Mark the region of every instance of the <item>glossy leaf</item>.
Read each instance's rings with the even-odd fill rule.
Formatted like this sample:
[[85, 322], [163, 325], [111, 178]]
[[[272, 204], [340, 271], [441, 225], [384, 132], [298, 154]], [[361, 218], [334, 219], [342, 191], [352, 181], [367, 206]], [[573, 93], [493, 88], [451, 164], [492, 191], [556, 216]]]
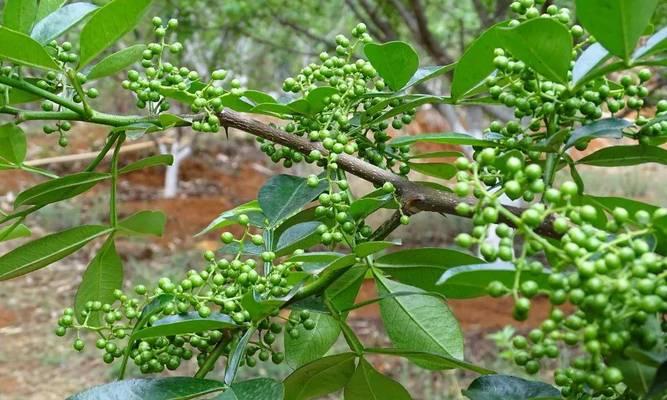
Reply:
[[136, 62], [141, 61], [143, 52], [146, 48], [146, 46], [142, 44], [137, 44], [123, 49], [104, 58], [91, 69], [87, 76], [87, 81], [92, 81], [115, 74], [126, 69]]
[[252, 200], [252, 201], [242, 204], [230, 210], [226, 211], [219, 216], [200, 232], [196, 236], [202, 235], [217, 229], [221, 229], [227, 226], [233, 225], [238, 223], [238, 217], [244, 214], [249, 217], [251, 225], [260, 227], [264, 225], [264, 221], [265, 217], [261, 209], [257, 200]]
[[204, 319], [195, 311], [184, 314], [172, 315], [158, 320], [148, 327], [139, 330], [133, 333], [132, 337], [134, 340], [141, 339], [164, 336], [171, 336], [192, 333], [197, 333], [211, 330], [230, 329], [238, 328], [238, 326], [228, 315], [219, 313], [214, 313]]
[[110, 178], [110, 174], [105, 173], [87, 172], [82, 172], [50, 180], [32, 187], [20, 193], [15, 199], [14, 206], [19, 207], [23, 205], [44, 205], [60, 201], [74, 197], [90, 189], [100, 182]]
[[364, 52], [371, 64], [376, 70], [378, 74], [392, 90], [397, 91], [407, 84], [418, 69], [419, 65], [419, 57], [415, 50], [407, 43], [398, 41], [395, 41], [382, 44], [369, 43], [364, 46]]
[[651, 383], [656, 375], [657, 368], [645, 365], [634, 360], [625, 357], [617, 353], [611, 356], [607, 362], [609, 366], [617, 368], [622, 372], [624, 378], [623, 383], [629, 387], [635, 393], [643, 395], [647, 394], [649, 389], [648, 385]]
[[309, 187], [305, 178], [294, 176], [281, 174], [270, 178], [259, 191], [258, 200], [261, 209], [268, 219], [271, 226], [277, 226], [279, 222], [293, 215], [315, 199], [319, 194], [323, 192], [327, 184], [325, 180], [320, 182], [318, 186], [314, 188]]
[[85, 391], [70, 397], [66, 400], [127, 400], [131, 399], [154, 400], [185, 400], [192, 399], [209, 394], [222, 391], [226, 388], [224, 384], [218, 381], [201, 379], [186, 377], [166, 377], [168, 378], [148, 379], [135, 379], [118, 381], [103, 385], [94, 387]]
[[18, 165], [22, 164], [25, 159], [27, 151], [27, 143], [25, 134], [21, 128], [12, 123], [8, 123], [0, 126], [0, 162]]
[[39, 0], [39, 3], [36, 18], [36, 22], [42, 19], [48, 15], [54, 12], [62, 6], [67, 0]]
[[36, 41], [24, 34], [10, 29], [4, 26], [0, 26], [0, 60], [4, 58], [13, 62], [24, 65], [42, 69], [50, 69], [57, 70], [59, 67], [43, 47]]
[[83, 27], [80, 37], [80, 61], [79, 68], [82, 68], [89, 63], [97, 56], [136, 26], [141, 18], [152, 2], [151, 0], [113, 0], [98, 10]]
[[448, 369], [464, 369], [482, 374], [490, 374], [495, 372], [487, 369], [450, 356], [441, 355], [420, 351], [412, 351], [389, 348], [366, 348], [363, 350], [367, 353], [379, 354], [406, 358], [414, 361], [416, 360], [433, 366], [433, 369], [443, 370]]
[[6, 254], [0, 257], [0, 281], [14, 278], [47, 266], [75, 252], [92, 240], [111, 232], [111, 228], [102, 226], [88, 225], [84, 225], [60, 232], [52, 234], [30, 242], [18, 247]]
[[355, 301], [365, 277], [367, 269], [365, 266], [355, 266], [346, 271], [325, 290], [325, 296], [336, 310], [344, 310], [353, 305]]
[[317, 221], [310, 221], [297, 224], [286, 229], [279, 237], [275, 251], [277, 256], [287, 255], [298, 249], [303, 249], [308, 248], [320, 243], [320, 236], [316, 231], [321, 223]]
[[251, 327], [239, 338], [235, 339], [232, 343], [230, 354], [227, 361], [224, 377], [224, 381], [227, 385], [231, 385], [235, 379], [239, 367], [246, 356], [246, 350], [249, 342], [256, 331], [256, 327]]
[[365, 257], [369, 255], [377, 253], [386, 249], [393, 246], [397, 245], [397, 243], [389, 241], [372, 241], [358, 244], [354, 249], [354, 253], [359, 257]]
[[349, 208], [347, 211], [351, 217], [357, 220], [368, 216], [369, 215], [382, 208], [394, 208], [396, 207], [394, 199], [392, 195], [388, 194], [389, 195], [383, 195], [379, 197], [364, 197], [356, 200], [351, 203]]
[[153, 167], [160, 166], [171, 166], [173, 163], [173, 156], [169, 154], [163, 154], [159, 155], [151, 156], [127, 165], [119, 170], [119, 174], [124, 174]]
[[0, 228], [0, 242], [10, 241], [18, 238], [22, 238], [31, 236], [32, 232], [28, 227], [22, 224], [20, 224], [13, 229], [12, 226], [8, 226]]
[[585, 49], [576, 61], [572, 73], [572, 80], [575, 85], [579, 84], [588, 74], [602, 64], [612, 56], [603, 46], [598, 43], [594, 43]]
[[3, 20], [2, 24], [8, 28], [24, 33], [29, 33], [37, 16], [38, 2], [37, 0], [5, 0], [5, 5], [3, 11]]
[[659, 400], [667, 391], [667, 360], [658, 368], [652, 384], [647, 395], [648, 400]]
[[134, 236], [151, 235], [161, 237], [163, 234], [167, 219], [166, 215], [162, 212], [158, 211], [140, 211], [120, 221], [118, 225], [119, 230], [125, 235]]
[[504, 400], [508, 399], [517, 400], [556, 400], [561, 398], [559, 390], [552, 386], [542, 382], [536, 381], [531, 381], [517, 377], [505, 375], [487, 375], [475, 379], [463, 393], [469, 400]]
[[494, 25], [484, 32], [474, 41], [468, 47], [458, 62], [455, 70], [451, 88], [451, 93], [454, 98], [462, 98], [474, 88], [480, 85], [496, 68], [493, 62], [495, 57], [494, 52], [500, 41], [499, 33], [501, 27], [505, 26], [506, 22]]
[[[77, 290], [75, 300], [75, 309], [76, 315], [81, 323], [84, 319], [81, 314], [85, 309], [85, 304], [89, 301], [99, 301], [103, 304], [111, 304], [115, 302], [114, 291], [122, 288], [123, 276], [123, 266], [122, 261], [116, 250], [114, 241], [111, 236], [99, 250], [96, 256], [92, 259], [83, 275], [82, 281]], [[99, 313], [93, 313], [87, 318], [87, 323], [91, 326], [97, 326], [101, 324]]]
[[412, 87], [423, 83], [427, 81], [443, 75], [452, 70], [456, 67], [457, 63], [453, 63], [443, 66], [436, 66], [420, 67], [405, 85], [401, 90], [406, 90]]
[[483, 147], [490, 146], [496, 146], [495, 142], [476, 138], [470, 135], [461, 133], [450, 132], [448, 133], [440, 133], [420, 134], [412, 136], [399, 136], [387, 142], [392, 146], [399, 146], [410, 145], [417, 142], [430, 143], [447, 144], [462, 145], [479, 146]]
[[[314, 329], [310, 330], [306, 330], [302, 325], [298, 325], [295, 329], [299, 332], [299, 336], [295, 340], [287, 331], [284, 336], [284, 345], [287, 364], [294, 369], [301, 367], [303, 365], [319, 359], [325, 355], [337, 340], [340, 334], [341, 329], [337, 321], [332, 317], [322, 313], [312, 312], [310, 317], [315, 323]], [[300, 311], [292, 311], [298, 320]]]
[[344, 392], [345, 400], [366, 400], [371, 399], [394, 400], [409, 400], [412, 398], [406, 389], [399, 383], [380, 373], [369, 363], [363, 358], [361, 358], [355, 372], [345, 387]]
[[603, 148], [577, 161], [578, 164], [583, 164], [602, 167], [608, 167], [629, 166], [647, 163], [657, 163], [667, 165], [667, 150], [655, 146], [633, 145], [615, 146]]
[[96, 5], [82, 2], [69, 4], [62, 7], [47, 16], [36, 24], [32, 30], [31, 37], [40, 43], [44, 45], [59, 37], [70, 29], [98, 8]]
[[582, 25], [608, 50], [613, 54], [622, 58], [628, 59], [634, 50], [637, 42], [645, 31], [658, 4], [658, 0], [576, 0], [577, 17]]
[[249, 291], [242, 297], [241, 302], [242, 307], [249, 313], [253, 321], [259, 321], [268, 316], [293, 296], [298, 288], [294, 288], [288, 295], [281, 298], [264, 298], [254, 291]]
[[438, 162], [427, 163], [419, 162], [408, 162], [408, 164], [412, 170], [419, 172], [425, 175], [442, 179], [450, 179], [456, 175], [457, 170], [455, 166], [451, 164]]
[[305, 365], [295, 371], [285, 379], [284, 383], [285, 387], [285, 400], [304, 400], [315, 399], [342, 389], [347, 384], [354, 372], [356, 355], [353, 353], [344, 353], [336, 355], [325, 357]]
[[644, 45], [636, 49], [631, 58], [636, 59], [649, 56], [653, 54], [667, 50], [667, 27], [664, 27], [649, 38]]
[[612, 118], [601, 119], [587, 125], [582, 126], [574, 130], [565, 145], [566, 148], [569, 148], [580, 142], [583, 142], [602, 137], [608, 138], [621, 139], [623, 136], [623, 129], [631, 125], [630, 121], [624, 119]]
[[522, 23], [513, 28], [502, 28], [500, 36], [501, 41], [514, 57], [519, 59], [548, 79], [556, 82], [567, 83], [573, 46], [571, 33], [564, 25], [552, 19], [544, 18], [536, 18]]
[[[514, 264], [507, 262], [497, 262], [488, 264], [475, 264], [467, 265], [451, 268], [444, 272], [436, 284], [441, 286], [440, 292], [449, 298], [465, 299], [479, 297], [487, 295], [487, 288], [489, 284], [494, 281], [500, 281], [508, 287], [512, 287], [516, 272]], [[521, 278], [522, 281], [531, 280], [537, 282], [540, 287], [547, 287], [548, 272], [538, 273], [530, 271], [522, 271]]]
[[[461, 330], [456, 319], [445, 303], [440, 299], [432, 296], [415, 294], [417, 295], [389, 297], [380, 301], [381, 314], [387, 334], [396, 348], [403, 350], [422, 351], [460, 359], [463, 359], [463, 338]], [[421, 289], [393, 281], [377, 275], [376, 279], [379, 296], [386, 296], [398, 292], [412, 292], [421, 293]], [[438, 365], [427, 361], [413, 360], [416, 364], [429, 369], [438, 369]]]
[[418, 249], [408, 249], [384, 255], [375, 260], [374, 266], [389, 274], [394, 279], [406, 284], [417, 287], [425, 291], [442, 293], [450, 297], [450, 293], [446, 292], [445, 288], [435, 284], [444, 272], [453, 267], [464, 265], [483, 263], [483, 260], [465, 253], [443, 248], [420, 248]]
[[284, 389], [282, 383], [276, 381], [268, 378], [257, 378], [232, 384], [230, 388], [226, 390], [220, 395], [213, 398], [212, 400], [257, 400], [261, 399], [274, 400], [284, 400]]

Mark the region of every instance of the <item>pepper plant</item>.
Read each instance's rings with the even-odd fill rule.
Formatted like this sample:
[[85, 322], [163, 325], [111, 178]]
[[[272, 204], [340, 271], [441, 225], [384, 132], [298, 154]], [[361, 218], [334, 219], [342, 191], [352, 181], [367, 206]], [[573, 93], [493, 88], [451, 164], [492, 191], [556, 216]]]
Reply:
[[[75, 197], [108, 180], [111, 189], [108, 224], [77, 227], [26, 242], [0, 257], [0, 280], [7, 281], [45, 267], [97, 241], [100, 245], [71, 304], [57, 321], [56, 334], [71, 341], [76, 351], [98, 351], [106, 364], [118, 364], [119, 380], [74, 394], [70, 399], [314, 399], [342, 390], [345, 400], [412, 398], [402, 385], [376, 370], [366, 356], [402, 357], [427, 370], [465, 369], [480, 374], [462, 394], [469, 399], [664, 399], [667, 391], [667, 258], [667, 209], [629, 199], [588, 194], [577, 166], [613, 167], [667, 162], [667, 99], [648, 104], [651, 76], [666, 65], [667, 29], [648, 24], [659, 0], [576, 0], [576, 20], [569, 10], [535, 0], [512, 2], [513, 19], [494, 25], [477, 38], [454, 65], [420, 67], [418, 55], [407, 42], [374, 43], [362, 22], [348, 36], [337, 35], [335, 54], [324, 53], [282, 84], [287, 102], [243, 85], [223, 68], [206, 77], [189, 68], [181, 56], [186, 44], [174, 40], [178, 20], [152, 17], [155, 40], [110, 53], [109, 47], [142, 22], [151, 0], [113, 0], [100, 7], [84, 2], [6, 0], [0, 35], [0, 112], [8, 121], [0, 126], [0, 170], [23, 170], [44, 177], [42, 182], [16, 195], [12, 209], [0, 215], [0, 240], [7, 241], [30, 235], [30, 215], [47, 205]], [[162, 277], [148, 287], [123, 288], [123, 264], [114, 244], [119, 238], [162, 234], [166, 215], [147, 210], [119, 219], [116, 189], [126, 173], [171, 163], [170, 156], [158, 155], [130, 163], [122, 162], [121, 149], [127, 141], [177, 127], [187, 127], [210, 136], [234, 128], [254, 135], [269, 159], [286, 167], [305, 162], [318, 173], [304, 177], [283, 174], [270, 178], [253, 201], [223, 212], [202, 233], [219, 232], [221, 249], [204, 253], [200, 266], [175, 281]], [[552, 382], [529, 381], [465, 361], [463, 334], [446, 301], [487, 296], [513, 298], [513, 318], [525, 321], [536, 297], [549, 299], [550, 314], [526, 335], [516, 335], [504, 351], [529, 374], [536, 374], [547, 359], [558, 359]], [[28, 121], [42, 121], [44, 134], [58, 136], [58, 144], [66, 148], [73, 122], [106, 126], [109, 134], [97, 157], [81, 172], [61, 176], [26, 164], [27, 139], [21, 125]], [[390, 133], [412, 122], [418, 106], [426, 104], [503, 105], [514, 111], [513, 120], [492, 122], [481, 139], [458, 131], [402, 136]], [[471, 218], [474, 228], [455, 237], [457, 248], [401, 248], [386, 237], [422, 210]], [[364, 344], [347, 322], [350, 311], [378, 302], [391, 347], [374, 349]], [[122, 87], [134, 94], [137, 111], [133, 115], [108, 114], [94, 107], [100, 81], [122, 73]], [[294, 370], [283, 382], [267, 378], [237, 381], [238, 370], [267, 362], [286, 363]], [[414, 93], [414, 87], [451, 75], [451, 93], [436, 96]], [[456, 151], [420, 153], [412, 145], [425, 142], [473, 147], [471, 159]], [[600, 138], [625, 141], [576, 159], [570, 153]], [[164, 370], [174, 370], [193, 357], [200, 367], [194, 377], [157, 377]], [[360, 303], [354, 302], [365, 279], [374, 282], [379, 297]], [[351, 174], [371, 183], [377, 188], [369, 193], [354, 193], [347, 180]], [[394, 210], [386, 221], [376, 226], [366, 220], [381, 209]], [[149, 378], [124, 380], [130, 362]], [[331, 355], [331, 347], [342, 335], [350, 350]], [[410, 170], [436, 178], [429, 183], [409, 179]], [[267, 124], [252, 119], [251, 114], [269, 115], [281, 123]], [[504, 205], [506, 199], [524, 199], [525, 208]], [[205, 378], [214, 369], [224, 370], [222, 381]], [[559, 171], [569, 172], [571, 179], [559, 184], [555, 178]], [[234, 224], [243, 228], [237, 236], [226, 229]], [[169, 112], [176, 102], [185, 113]], [[574, 357], [559, 357], [566, 346]]]

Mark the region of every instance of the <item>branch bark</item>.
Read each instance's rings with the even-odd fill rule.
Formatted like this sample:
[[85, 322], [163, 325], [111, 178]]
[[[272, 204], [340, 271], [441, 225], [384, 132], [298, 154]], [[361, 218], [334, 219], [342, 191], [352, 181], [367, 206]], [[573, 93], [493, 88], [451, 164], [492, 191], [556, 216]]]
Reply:
[[[339, 154], [337, 161], [338, 166], [347, 172], [376, 185], [380, 186], [387, 182], [391, 182], [396, 188], [406, 213], [411, 214], [426, 211], [456, 215], [455, 207], [462, 201], [472, 204], [476, 203], [475, 199], [460, 199], [452, 193], [441, 191], [418, 184], [352, 156], [345, 154]], [[312, 142], [308, 140], [281, 130], [233, 111], [225, 110], [218, 115], [222, 126], [226, 128], [233, 128], [287, 147], [307, 155], [313, 150], [318, 150], [326, 156], [329, 152], [318, 142]], [[552, 221], [548, 219], [536, 230], [543, 235], [556, 238], [561, 236], [553, 230]], [[524, 212], [523, 208], [508, 206], [503, 206], [517, 216]], [[507, 223], [511, 224], [510, 220], [503, 220]]]

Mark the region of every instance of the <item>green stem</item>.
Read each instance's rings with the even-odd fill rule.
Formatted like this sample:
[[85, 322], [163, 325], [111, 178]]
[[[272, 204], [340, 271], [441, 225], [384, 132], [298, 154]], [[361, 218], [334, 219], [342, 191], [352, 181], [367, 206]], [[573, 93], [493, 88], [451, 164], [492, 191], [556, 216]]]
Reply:
[[199, 369], [194, 376], [196, 378], [203, 379], [213, 368], [216, 362], [223, 354], [227, 343], [222, 339], [216, 346]]
[[115, 228], [117, 227], [118, 223], [117, 200], [118, 167], [118, 162], [120, 150], [125, 139], [125, 135], [123, 131], [120, 135], [117, 141], [115, 149], [112, 157], [111, 170], [111, 184], [110, 207], [110, 225]]

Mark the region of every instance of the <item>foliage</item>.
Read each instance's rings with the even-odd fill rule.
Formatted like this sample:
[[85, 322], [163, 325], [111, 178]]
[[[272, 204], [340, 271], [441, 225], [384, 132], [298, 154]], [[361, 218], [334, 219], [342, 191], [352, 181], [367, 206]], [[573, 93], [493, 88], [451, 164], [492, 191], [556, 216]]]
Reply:
[[[410, 399], [410, 394], [398, 383], [373, 368], [366, 358], [369, 354], [402, 357], [433, 371], [460, 368], [483, 374], [462, 394], [473, 400], [507, 398], [628, 399], [664, 397], [667, 280], [665, 236], [667, 210], [631, 200], [588, 195], [576, 169], [579, 163], [603, 167], [667, 162], [662, 144], [667, 136], [667, 100], [660, 100], [654, 109], [645, 107], [652, 67], [665, 67], [665, 27], [637, 48], [658, 3], [651, 0], [611, 0], [576, 1], [582, 26], [573, 25], [569, 9], [527, 0], [511, 3], [515, 18], [493, 26], [473, 42], [457, 64], [420, 69], [418, 53], [406, 42], [374, 43], [365, 24], [358, 24], [349, 36], [337, 35], [334, 48], [283, 82], [285, 102], [261, 91], [247, 89], [225, 69], [215, 69], [209, 79], [182, 62], [186, 45], [177, 38], [178, 19], [151, 19], [155, 41], [112, 50], [112, 45], [138, 24], [151, 1], [112, 0], [100, 5], [7, 0], [0, 35], [0, 113], [14, 118], [0, 127], [0, 169], [23, 170], [43, 176], [46, 180], [17, 195], [12, 213], [0, 215], [0, 241], [31, 234], [23, 222], [40, 208], [77, 196], [108, 180], [111, 188], [108, 224], [76, 227], [31, 241], [0, 257], [0, 280], [8, 280], [44, 268], [100, 238], [105, 241], [87, 269], [73, 305], [58, 318], [57, 336], [71, 335], [77, 352], [87, 347], [82, 335], [91, 332], [106, 364], [119, 363], [121, 380], [130, 361], [147, 375], [180, 368], [182, 361], [196, 358], [200, 370], [193, 376], [119, 381], [80, 392], [71, 399], [140, 397], [166, 399], [196, 398], [216, 393], [218, 399], [309, 399], [342, 390], [346, 399]], [[124, 173], [173, 162], [170, 157], [152, 157], [121, 167], [121, 148], [126, 140], [182, 126], [210, 135], [233, 126], [257, 135], [261, 150], [286, 167], [308, 162], [322, 172], [305, 177], [281, 175], [270, 178], [253, 201], [222, 213], [203, 233], [239, 224], [243, 233], [221, 232], [219, 252], [205, 251], [201, 267], [175, 281], [162, 277], [149, 287], [137, 284], [130, 293], [123, 291], [123, 266], [114, 242], [121, 236], [162, 235], [166, 216], [147, 210], [119, 220], [116, 190]], [[513, 317], [525, 321], [535, 296], [547, 296], [552, 306], [549, 316], [526, 336], [516, 335], [503, 351], [529, 374], [538, 373], [544, 359], [558, 359], [563, 346], [574, 346], [581, 356], [560, 363], [554, 377], [556, 386], [502, 375], [464, 361], [463, 334], [446, 300], [487, 295], [514, 299]], [[44, 134], [58, 134], [60, 146], [67, 147], [73, 121], [107, 126], [110, 132], [98, 156], [81, 172], [64, 176], [25, 165], [27, 142], [21, 123], [44, 120]], [[482, 139], [454, 131], [391, 139], [390, 131], [411, 123], [418, 107], [425, 104], [502, 104], [514, 110], [514, 120], [491, 123]], [[461, 248], [477, 248], [482, 259], [455, 249], [397, 250], [386, 236], [421, 210], [455, 213], [473, 219], [474, 229], [456, 236]], [[378, 302], [392, 348], [368, 348], [346, 321], [351, 310]], [[134, 95], [140, 115], [113, 115], [96, 110], [92, 100], [102, 95], [94, 82], [121, 73], [127, 77], [120, 85]], [[263, 379], [237, 382], [237, 370], [270, 361], [278, 364], [285, 361], [296, 370], [282, 382]], [[474, 146], [473, 159], [461, 156], [452, 164], [436, 160], [453, 153], [411, 154], [411, 145], [419, 141]], [[575, 161], [568, 151], [600, 138], [625, 138], [637, 144], [607, 147]], [[452, 96], [414, 93], [416, 86], [453, 71]], [[412, 169], [444, 180], [456, 177], [453, 187], [423, 185], [406, 178]], [[375, 183], [376, 190], [359, 197], [349, 188], [348, 173]], [[373, 279], [379, 297], [357, 305], [356, 296], [364, 280]], [[249, 120], [238, 113], [270, 115], [283, 121], [281, 129]], [[374, 229], [366, 219], [382, 208], [395, 210], [392, 218]], [[342, 335], [351, 351], [329, 355], [332, 344]], [[225, 358], [223, 382], [204, 379]], [[55, 39], [81, 25], [77, 44]], [[555, 186], [556, 172], [567, 167], [574, 180]], [[503, 198], [523, 199], [529, 206], [519, 210], [503, 205]], [[171, 114], [172, 102], [191, 112]], [[41, 110], [17, 105], [40, 101]], [[112, 162], [104, 169], [101, 161], [110, 153]], [[500, 238], [498, 246], [487, 240], [492, 233]]]

